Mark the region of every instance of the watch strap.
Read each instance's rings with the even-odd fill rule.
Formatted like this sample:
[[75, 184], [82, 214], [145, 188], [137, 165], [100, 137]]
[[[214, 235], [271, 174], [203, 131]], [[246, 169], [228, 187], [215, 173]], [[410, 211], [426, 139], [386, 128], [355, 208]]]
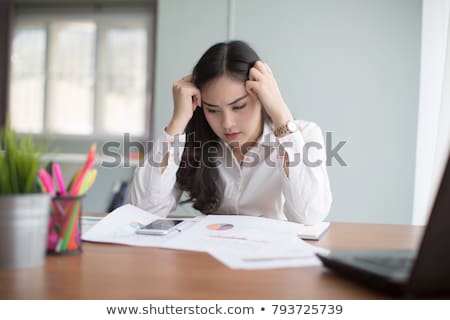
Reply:
[[[297, 130], [297, 126], [296, 126], [294, 121], [293, 120], [289, 120], [282, 125], [278, 127], [274, 130], [274, 133], [276, 137], [282, 137], [286, 135], [294, 132]], [[295, 126], [295, 130], [291, 130], [290, 131], [289, 126]], [[292, 124], [294, 125], [291, 125]]]

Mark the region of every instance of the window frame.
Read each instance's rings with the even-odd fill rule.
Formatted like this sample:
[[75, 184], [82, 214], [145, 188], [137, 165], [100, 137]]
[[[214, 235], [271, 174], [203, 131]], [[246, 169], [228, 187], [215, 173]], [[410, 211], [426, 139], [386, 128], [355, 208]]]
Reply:
[[[100, 69], [99, 56], [101, 49], [99, 48], [101, 40], [99, 36], [106, 26], [111, 26], [111, 21], [116, 19], [127, 23], [139, 20], [147, 32], [146, 67], [144, 109], [144, 131], [142, 136], [132, 136], [133, 140], [144, 141], [151, 138], [151, 121], [154, 75], [153, 76], [156, 26], [155, 9], [146, 5], [146, 7], [116, 8], [88, 9], [84, 8], [76, 9], [71, 8], [39, 10], [17, 12], [15, 21], [12, 28], [13, 36], [17, 27], [39, 25], [43, 25], [46, 32], [46, 46], [44, 71], [43, 132], [39, 133], [24, 133], [38, 139], [42, 137], [49, 137], [60, 147], [62, 152], [83, 152], [83, 148], [88, 148], [92, 142], [97, 142], [97, 145], [110, 141], [123, 140], [123, 134], [107, 134], [100, 131], [99, 116], [100, 109], [99, 98], [99, 88], [98, 81]], [[49, 108], [48, 99], [49, 93], [48, 88], [49, 66], [49, 48], [51, 40], [49, 29], [51, 23], [57, 21], [71, 20], [90, 21], [96, 22], [95, 60], [93, 73], [95, 78], [94, 84], [93, 109], [93, 134], [67, 134], [48, 132], [47, 113]], [[8, 105], [11, 109], [11, 100]]]

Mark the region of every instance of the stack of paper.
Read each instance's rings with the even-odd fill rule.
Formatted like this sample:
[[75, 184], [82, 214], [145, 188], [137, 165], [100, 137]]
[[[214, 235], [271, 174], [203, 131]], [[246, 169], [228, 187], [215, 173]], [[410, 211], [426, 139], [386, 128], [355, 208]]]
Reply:
[[83, 240], [90, 241], [115, 243], [142, 246], [149, 246], [178, 249], [207, 252], [223, 263], [231, 268], [251, 269], [293, 267], [319, 265], [319, 261], [315, 256], [316, 252], [326, 253], [327, 250], [310, 245], [298, 238], [299, 224], [285, 221], [256, 217], [228, 215], [209, 215], [190, 219], [185, 223], [181, 232], [172, 232], [165, 236], [137, 235], [135, 229], [161, 217], [149, 213], [131, 205], [125, 205], [112, 212], [83, 235]]

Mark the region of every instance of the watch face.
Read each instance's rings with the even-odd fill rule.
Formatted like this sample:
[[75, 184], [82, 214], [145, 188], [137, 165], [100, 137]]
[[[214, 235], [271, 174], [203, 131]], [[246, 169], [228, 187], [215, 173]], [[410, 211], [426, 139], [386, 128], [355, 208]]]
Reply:
[[287, 123], [287, 127], [288, 131], [293, 132], [297, 130], [297, 127], [295, 123], [296, 122], [290, 121]]

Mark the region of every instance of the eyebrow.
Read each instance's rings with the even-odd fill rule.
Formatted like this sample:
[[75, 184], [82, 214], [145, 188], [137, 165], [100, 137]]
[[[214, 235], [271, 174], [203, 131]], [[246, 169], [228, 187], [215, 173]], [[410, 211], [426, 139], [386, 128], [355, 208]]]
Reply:
[[[245, 94], [245, 95], [240, 97], [229, 103], [226, 105], [232, 105], [247, 97], [248, 95], [249, 94]], [[216, 105], [208, 103], [204, 101], [202, 101], [203, 103], [204, 104], [210, 107], [220, 107], [220, 105]]]

